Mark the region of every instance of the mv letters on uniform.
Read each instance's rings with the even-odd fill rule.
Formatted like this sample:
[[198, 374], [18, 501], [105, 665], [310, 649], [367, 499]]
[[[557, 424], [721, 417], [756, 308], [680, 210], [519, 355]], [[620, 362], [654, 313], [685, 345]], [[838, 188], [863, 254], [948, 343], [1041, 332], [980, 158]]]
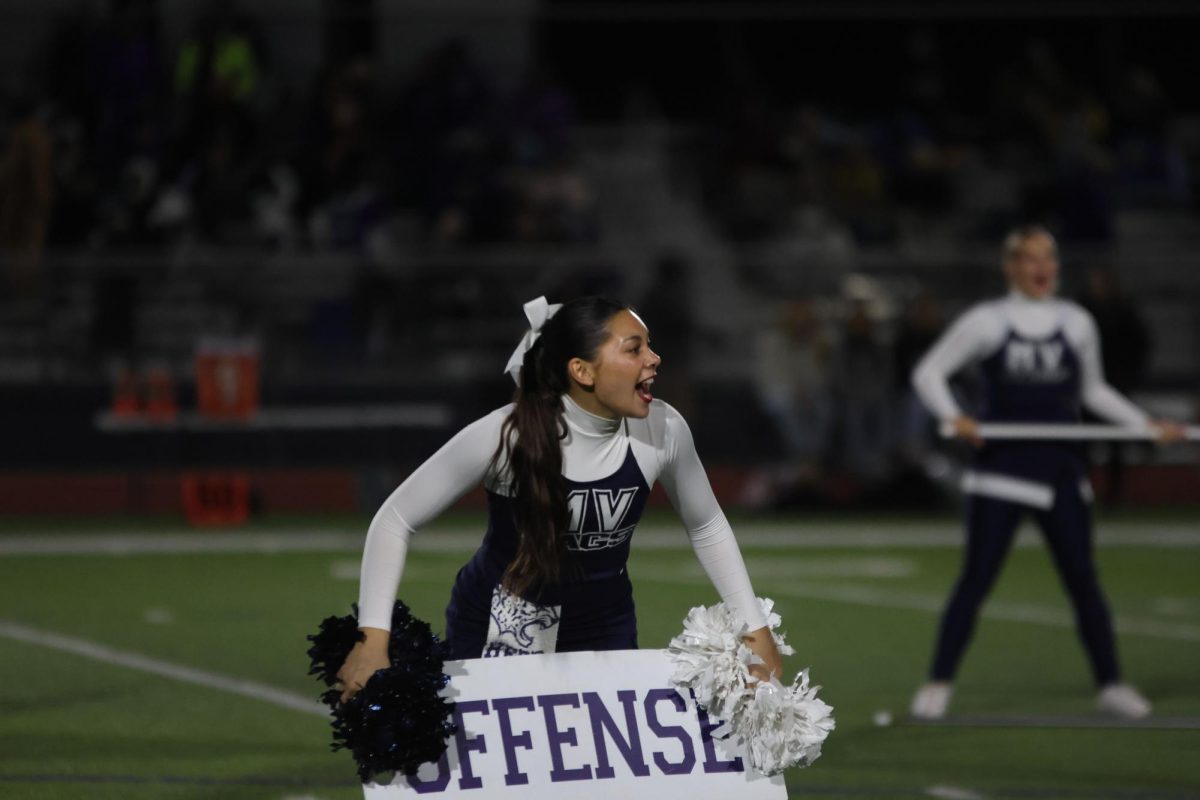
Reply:
[[1005, 349], [1005, 367], [1008, 374], [1014, 378], [1027, 382], [1051, 382], [1061, 380], [1063, 376], [1063, 367], [1064, 345], [1058, 341], [1037, 342], [1017, 341], [1009, 341]]
[[[617, 490], [594, 488], [569, 491], [567, 502], [570, 516], [567, 529], [568, 549], [578, 551], [596, 551], [619, 546], [629, 538], [635, 525], [623, 525], [638, 490], [635, 486]], [[593, 525], [586, 525], [589, 520]]]

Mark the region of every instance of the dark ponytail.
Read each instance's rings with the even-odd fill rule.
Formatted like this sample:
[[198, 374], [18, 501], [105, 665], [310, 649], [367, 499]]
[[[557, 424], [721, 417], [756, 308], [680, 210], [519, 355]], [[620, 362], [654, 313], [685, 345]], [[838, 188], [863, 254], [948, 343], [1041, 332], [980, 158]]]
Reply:
[[505, 572], [503, 584], [511, 592], [521, 595], [536, 584], [551, 584], [560, 581], [566, 549], [564, 534], [570, 517], [562, 472], [562, 441], [567, 435], [561, 399], [571, 385], [566, 366], [575, 357], [592, 360], [608, 336], [607, 322], [627, 306], [604, 298], [584, 297], [567, 303], [543, 326], [541, 336], [525, 354], [515, 395], [515, 408], [501, 428], [501, 441], [491, 464], [504, 470], [510, 483], [518, 541], [517, 554]]

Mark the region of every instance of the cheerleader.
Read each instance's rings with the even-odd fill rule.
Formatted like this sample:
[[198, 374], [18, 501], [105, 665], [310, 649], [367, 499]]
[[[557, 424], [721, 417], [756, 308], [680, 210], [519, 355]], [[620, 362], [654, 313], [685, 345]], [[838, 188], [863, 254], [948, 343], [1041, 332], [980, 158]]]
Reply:
[[1161, 442], [1183, 439], [1185, 429], [1173, 422], [1148, 420], [1147, 415], [1105, 382], [1100, 359], [1100, 345], [1092, 317], [1078, 305], [1055, 297], [1059, 268], [1056, 241], [1045, 228], [1032, 226], [1016, 230], [1004, 240], [1003, 267], [1010, 286], [1008, 296], [971, 307], [933, 346], [913, 370], [913, 384], [922, 401], [939, 420], [951, 422], [956, 436], [979, 447], [973, 468], [964, 475], [963, 486], [968, 495], [966, 551], [962, 570], [942, 618], [929, 679], [915, 694], [909, 712], [918, 719], [938, 719], [945, 715], [952, 693], [952, 681], [972, 633], [979, 609], [995, 580], [1023, 515], [1032, 513], [1040, 527], [1075, 611], [1076, 622], [1098, 691], [1097, 706], [1102, 711], [1126, 718], [1147, 717], [1152, 706], [1136, 689], [1121, 680], [1110, 613], [1100, 585], [1092, 551], [1091, 495], [1082, 455], [1074, 445], [1051, 442], [981, 442], [977, 420], [961, 411], [948, 386], [948, 378], [970, 363], [979, 364], [985, 382], [983, 419], [992, 422], [1070, 423], [1079, 421], [1081, 405], [1106, 421], [1125, 426], [1151, 426]]
[[524, 307], [531, 326], [505, 369], [517, 383], [515, 401], [466, 426], [397, 488], [378, 511], [369, 527], [361, 568], [359, 620], [363, 635], [339, 673], [345, 702], [379, 669], [389, 666], [386, 649], [391, 614], [411, 536], [473, 487], [482, 484], [487, 493], [488, 525], [480, 547], [458, 573], [446, 611], [446, 640], [453, 659], [637, 647], [636, 617], [627, 563], [632, 536], [656, 479], [683, 520], [695, 553], [722, 599], [745, 624], [747, 646], [764, 662], [755, 669], [758, 678], [782, 674], [781, 658], [754, 593], [731, 528], [713, 494], [684, 419], [669, 405], [653, 397], [652, 386], [662, 359], [651, 349], [647, 327], [628, 306], [589, 296], [558, 306], [539, 298]]

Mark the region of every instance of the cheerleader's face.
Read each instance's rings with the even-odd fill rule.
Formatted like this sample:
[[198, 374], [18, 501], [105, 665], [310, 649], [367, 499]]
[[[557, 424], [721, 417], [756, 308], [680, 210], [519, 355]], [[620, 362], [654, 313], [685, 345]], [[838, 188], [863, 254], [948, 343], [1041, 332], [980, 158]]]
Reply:
[[1057, 290], [1059, 269], [1059, 264], [1056, 244], [1052, 238], [1044, 234], [1039, 233], [1027, 236], [1005, 261], [1005, 272], [1011, 286], [1022, 294], [1032, 299], [1042, 299], [1051, 295]]
[[574, 359], [567, 365], [572, 379], [571, 396], [583, 409], [600, 416], [612, 419], [627, 417], [644, 418], [648, 416], [652, 399], [652, 385], [661, 359], [650, 347], [648, 330], [643, 321], [630, 311], [623, 310], [610, 319], [607, 325], [609, 336], [598, 350], [593, 360]]

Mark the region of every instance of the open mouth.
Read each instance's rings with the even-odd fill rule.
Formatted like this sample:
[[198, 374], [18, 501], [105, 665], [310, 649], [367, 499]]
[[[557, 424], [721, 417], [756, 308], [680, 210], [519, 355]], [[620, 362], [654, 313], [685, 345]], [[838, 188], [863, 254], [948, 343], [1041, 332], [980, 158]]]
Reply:
[[642, 401], [648, 404], [653, 400], [651, 388], [655, 378], [649, 378], [635, 385], [635, 392]]

